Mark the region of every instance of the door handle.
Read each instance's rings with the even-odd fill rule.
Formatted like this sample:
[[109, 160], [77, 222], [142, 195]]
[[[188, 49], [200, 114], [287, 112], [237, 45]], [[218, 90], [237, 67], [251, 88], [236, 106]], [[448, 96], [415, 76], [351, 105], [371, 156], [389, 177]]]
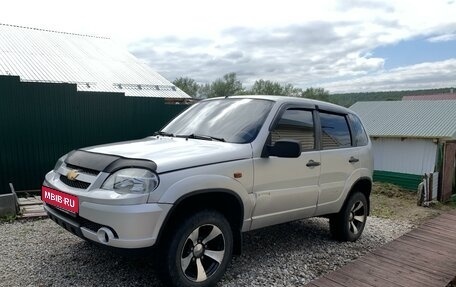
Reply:
[[352, 156], [351, 156], [349, 160], [349, 163], [354, 163], [359, 162], [359, 159]]
[[314, 160], [309, 160], [307, 164], [305, 165], [308, 167], [313, 167], [318, 166], [322, 163], [319, 162], [315, 162]]

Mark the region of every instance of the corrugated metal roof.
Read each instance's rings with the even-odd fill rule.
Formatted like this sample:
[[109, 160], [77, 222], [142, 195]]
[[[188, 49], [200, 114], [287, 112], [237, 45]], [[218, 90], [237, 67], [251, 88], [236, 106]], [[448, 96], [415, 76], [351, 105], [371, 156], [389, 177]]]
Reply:
[[349, 108], [358, 114], [361, 118], [369, 135], [383, 137], [402, 137], [425, 138], [456, 138], [456, 101], [452, 100], [445, 100], [441, 101], [437, 100], [435, 101], [382, 101], [358, 102]]
[[439, 94], [423, 95], [405, 96], [401, 99], [404, 101], [409, 100], [456, 100], [456, 93], [446, 93], [444, 94]]
[[88, 91], [124, 92], [126, 96], [177, 98], [190, 98], [189, 96], [136, 58], [125, 49], [108, 38], [90, 36], [29, 28], [0, 24], [0, 75], [17, 75], [24, 81], [55, 82], [77, 83], [79, 90]]

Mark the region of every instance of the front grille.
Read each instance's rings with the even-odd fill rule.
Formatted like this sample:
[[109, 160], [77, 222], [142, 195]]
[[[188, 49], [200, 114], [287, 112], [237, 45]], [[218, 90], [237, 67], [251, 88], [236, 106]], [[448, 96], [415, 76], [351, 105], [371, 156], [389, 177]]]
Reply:
[[67, 167], [67, 168], [77, 170], [82, 173], [90, 175], [97, 176], [99, 173], [99, 171], [91, 169], [80, 167], [76, 166], [71, 164], [65, 163]]
[[87, 189], [90, 185], [90, 183], [85, 182], [77, 180], [72, 181], [67, 178], [66, 176], [62, 175], [60, 175], [60, 181], [61, 181], [68, 186], [75, 188], [82, 189]]

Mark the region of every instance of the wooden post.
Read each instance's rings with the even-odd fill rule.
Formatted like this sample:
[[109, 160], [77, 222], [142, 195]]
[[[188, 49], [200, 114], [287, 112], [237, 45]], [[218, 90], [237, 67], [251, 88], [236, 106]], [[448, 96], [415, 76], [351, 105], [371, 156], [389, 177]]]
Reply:
[[453, 181], [455, 174], [455, 170], [456, 148], [456, 141], [446, 141], [444, 148], [443, 160], [442, 179], [442, 188], [440, 193], [439, 200], [443, 202], [447, 201], [451, 197], [452, 193], [452, 189]]

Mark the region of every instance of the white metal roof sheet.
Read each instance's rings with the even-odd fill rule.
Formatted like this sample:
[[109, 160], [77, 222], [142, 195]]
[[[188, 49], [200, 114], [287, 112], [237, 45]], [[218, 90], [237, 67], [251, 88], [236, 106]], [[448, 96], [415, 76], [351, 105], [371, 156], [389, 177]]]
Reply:
[[402, 99], [403, 101], [408, 100], [456, 100], [456, 93], [451, 92], [451, 93], [434, 94], [426, 95], [421, 95], [403, 96]]
[[456, 101], [452, 100], [433, 100], [429, 101], [380, 101], [358, 102], [349, 107], [360, 116], [364, 124], [369, 136], [389, 137], [437, 138], [456, 138]]
[[[65, 33], [0, 24], [0, 75], [17, 75], [24, 81], [53, 82], [66, 82], [79, 84], [77, 89], [87, 91], [123, 92], [127, 96], [178, 98], [190, 98], [187, 94], [176, 87], [170, 82], [133, 56], [128, 51], [107, 38]], [[154, 89], [143, 89], [142, 86], [154, 86], [159, 87]], [[123, 88], [119, 90], [118, 85], [119, 83]]]

